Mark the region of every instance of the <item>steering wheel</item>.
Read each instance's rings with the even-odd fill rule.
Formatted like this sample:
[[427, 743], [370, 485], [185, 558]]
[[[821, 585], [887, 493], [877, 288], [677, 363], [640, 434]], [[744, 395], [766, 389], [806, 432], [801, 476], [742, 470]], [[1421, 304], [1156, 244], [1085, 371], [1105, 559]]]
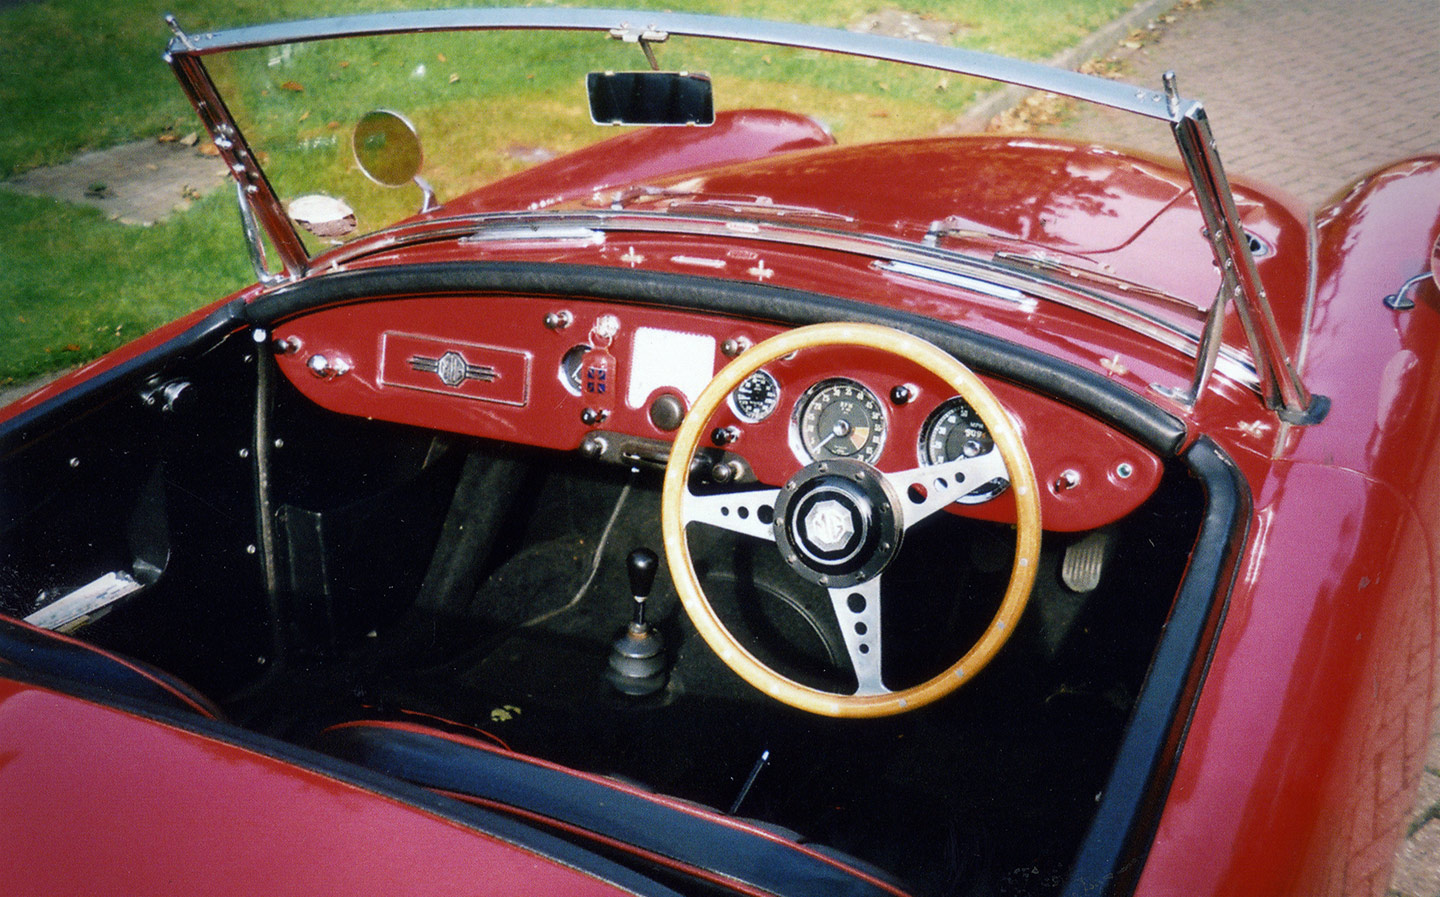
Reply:
[[[1027, 603], [1035, 576], [1040, 542], [1040, 512], [1034, 472], [1017, 428], [989, 389], [965, 365], [926, 341], [890, 328], [867, 324], [833, 323], [797, 328], [754, 345], [719, 372], [699, 394], [676, 435], [665, 473], [661, 503], [663, 543], [675, 588], [695, 628], [725, 664], [755, 688], [792, 707], [831, 717], [878, 717], [916, 709], [945, 696], [975, 676], [1007, 641]], [[975, 410], [993, 438], [994, 449], [984, 454], [890, 474], [857, 460], [831, 458], [804, 465], [780, 487], [697, 495], [689, 489], [689, 472], [707, 424], [728, 395], [752, 373], [767, 364], [798, 351], [833, 345], [868, 347], [906, 358], [939, 377]], [[1007, 481], [1014, 496], [1017, 518], [1015, 555], [1006, 592], [985, 630], [954, 664], [927, 681], [895, 692], [886, 687], [881, 676], [881, 586], [883, 570], [897, 553], [905, 531], [958, 499], [993, 488], [997, 478]], [[774, 543], [791, 569], [828, 590], [858, 685], [855, 694], [828, 692], [793, 681], [756, 658], [723, 623], [700, 585], [688, 545], [687, 525], [699, 522]]]

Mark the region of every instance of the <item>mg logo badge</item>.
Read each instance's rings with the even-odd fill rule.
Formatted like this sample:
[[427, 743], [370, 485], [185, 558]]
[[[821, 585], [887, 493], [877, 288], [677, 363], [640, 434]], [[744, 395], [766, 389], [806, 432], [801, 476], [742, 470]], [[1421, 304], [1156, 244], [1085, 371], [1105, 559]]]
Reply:
[[448, 350], [437, 362], [437, 372], [442, 382], [451, 387], [457, 386], [466, 379], [467, 365], [466, 361], [458, 352]]
[[827, 500], [816, 503], [806, 515], [804, 522], [806, 534], [811, 542], [821, 551], [832, 552], [841, 550], [850, 542], [855, 532], [852, 515], [839, 501]]

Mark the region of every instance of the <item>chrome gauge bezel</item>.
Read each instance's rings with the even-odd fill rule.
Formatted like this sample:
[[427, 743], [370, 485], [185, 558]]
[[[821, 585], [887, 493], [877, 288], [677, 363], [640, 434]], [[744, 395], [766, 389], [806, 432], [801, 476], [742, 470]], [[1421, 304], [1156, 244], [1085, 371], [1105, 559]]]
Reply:
[[[758, 423], [768, 418], [778, 408], [782, 394], [779, 382], [772, 374], [762, 368], [756, 370], [746, 377], [727, 397], [728, 406], [737, 419], [746, 423]], [[737, 397], [741, 390], [755, 380], [762, 380], [767, 383], [772, 395], [762, 413], [754, 414], [745, 411]]]
[[962, 410], [969, 413], [965, 415], [976, 422], [985, 433], [985, 437], [993, 448], [993, 439], [990, 435], [988, 427], [975, 410], [963, 397], [953, 396], [940, 404], [928, 415], [921, 429], [917, 446], [917, 458], [922, 465], [929, 466], [945, 463], [955, 459], [942, 457], [937, 460], [931, 452], [931, 442], [941, 421], [953, 411]]
[[[803, 464], [833, 458], [847, 458], [874, 465], [882, 454], [889, 428], [889, 420], [884, 405], [873, 391], [858, 381], [843, 376], [818, 381], [807, 388], [796, 403], [792, 417], [790, 437], [792, 451]], [[806, 419], [824, 396], [840, 393], [848, 389], [865, 406], [872, 419], [871, 433], [860, 451], [845, 455], [827, 454], [817, 458], [806, 440]]]
[[[988, 426], [975, 409], [962, 396], [954, 396], [939, 404], [927, 417], [920, 431], [917, 447], [917, 458], [921, 466], [935, 466], [955, 459], [945, 458], [935, 459], [930, 450], [936, 429], [944, 418], [953, 412], [962, 409], [969, 411], [967, 416], [984, 429], [990, 448], [971, 457], [981, 457], [996, 449]], [[957, 500], [956, 504], [978, 504], [989, 500], [1002, 493], [1008, 484], [1000, 485], [996, 483], [994, 488], [975, 491]]]

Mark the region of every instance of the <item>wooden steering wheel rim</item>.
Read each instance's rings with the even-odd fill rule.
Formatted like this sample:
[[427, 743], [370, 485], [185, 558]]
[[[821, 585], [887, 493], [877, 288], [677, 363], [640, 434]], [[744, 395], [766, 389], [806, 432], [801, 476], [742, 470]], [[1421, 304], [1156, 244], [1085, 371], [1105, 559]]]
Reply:
[[[1032, 466], [1017, 428], [990, 390], [960, 361], [918, 337], [883, 326], [852, 323], [826, 323], [794, 329], [754, 345], [720, 371], [699, 394], [676, 435], [665, 473], [661, 502], [662, 535], [670, 573], [681, 602], [696, 629], [723, 662], [755, 688], [788, 705], [819, 715], [855, 718], [892, 715], [921, 707], [949, 694], [975, 676], [1009, 639], [1028, 601], [1037, 568], [1041, 531], [1038, 492]], [[682, 508], [691, 463], [709, 421], [726, 397], [747, 377], [762, 366], [797, 351], [827, 345], [855, 345], [893, 353], [917, 363], [942, 379], [977, 412], [990, 434], [1007, 470], [1017, 510], [1016, 549], [1008, 585], [996, 614], [978, 640], [955, 663], [929, 681], [901, 690], [883, 694], [845, 695], [823, 691], [796, 682], [768, 667], [747, 650], [721, 621], [701, 588], [689, 550]]]

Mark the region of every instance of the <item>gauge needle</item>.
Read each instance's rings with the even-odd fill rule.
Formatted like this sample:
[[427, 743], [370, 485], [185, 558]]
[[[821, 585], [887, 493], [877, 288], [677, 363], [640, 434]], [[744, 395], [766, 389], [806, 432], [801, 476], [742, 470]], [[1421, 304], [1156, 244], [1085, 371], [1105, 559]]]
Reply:
[[851, 426], [849, 422], [843, 418], [836, 421], [832, 428], [832, 432], [815, 446], [816, 452], [822, 448], [834, 438], [847, 436], [851, 430]]

